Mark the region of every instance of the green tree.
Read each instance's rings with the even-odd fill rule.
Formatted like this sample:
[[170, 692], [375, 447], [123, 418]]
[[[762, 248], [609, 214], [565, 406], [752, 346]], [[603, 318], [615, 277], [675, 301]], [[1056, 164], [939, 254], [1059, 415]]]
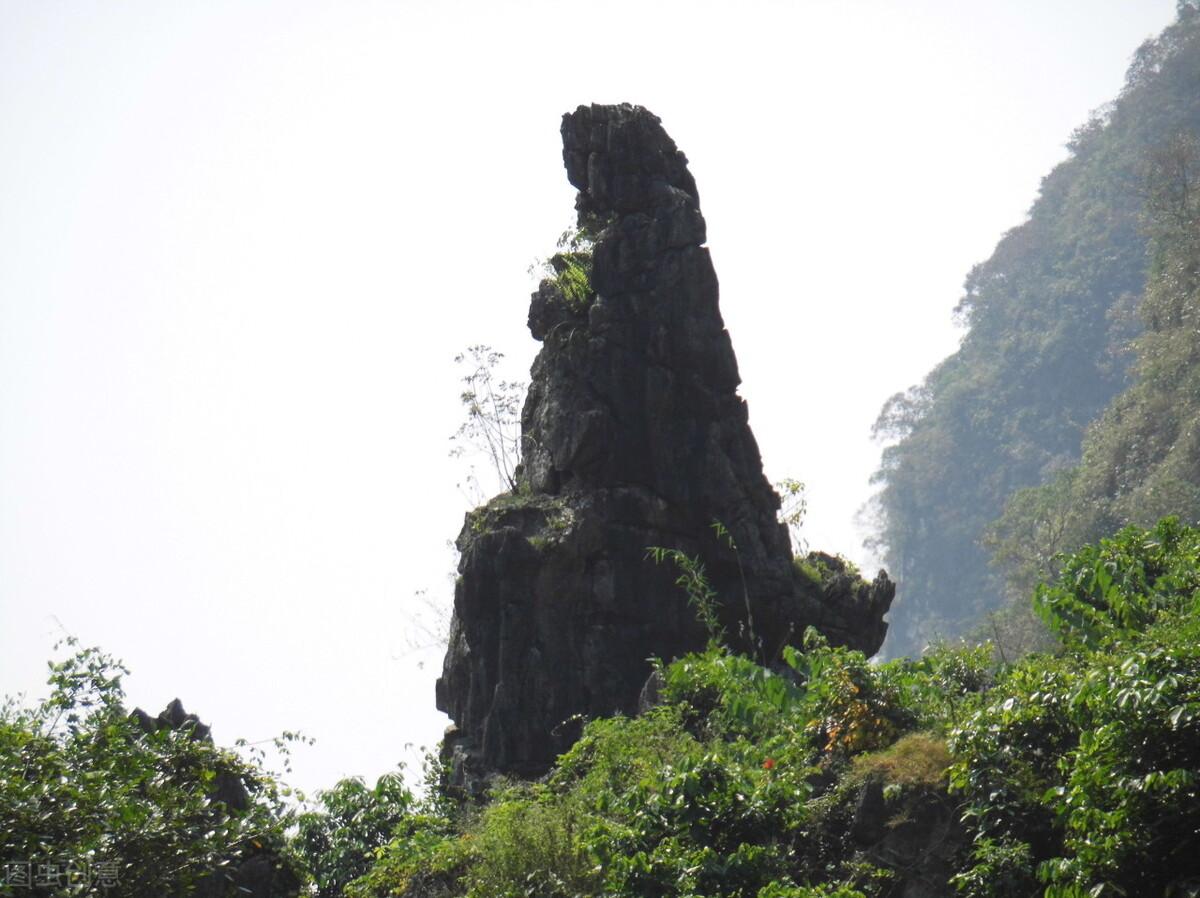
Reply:
[[1009, 669], [981, 707], [953, 731], [952, 744], [957, 760], [950, 775], [975, 841], [972, 861], [956, 879], [966, 896], [996, 898], [1043, 892], [1049, 898], [1119, 895], [1193, 895], [1200, 892], [1200, 860], [1194, 850], [1200, 804], [1200, 531], [1168, 518], [1149, 530], [1131, 527], [1065, 558], [1056, 581], [1038, 586], [1037, 605], [1067, 649], [1060, 657], [1032, 656]]
[[[49, 698], [27, 709], [10, 698], [0, 710], [0, 856], [5, 864], [53, 865], [64, 865], [40, 894], [63, 896], [96, 894], [88, 889], [110, 883], [107, 895], [134, 898], [186, 895], [203, 886], [205, 895], [238, 895], [245, 862], [258, 858], [256, 882], [269, 881], [277, 896], [298, 894], [297, 868], [286, 851], [284, 832], [291, 818], [284, 802], [285, 792], [276, 778], [231, 752], [220, 748], [193, 726], [145, 728], [124, 709], [121, 680], [129, 672], [116, 660], [95, 648], [86, 648], [51, 666]], [[8, 887], [0, 886], [0, 894], [17, 894], [11, 866]]]
[[400, 773], [389, 773], [380, 777], [373, 788], [368, 788], [360, 777], [343, 779], [332, 788], [318, 793], [319, 810], [302, 813], [297, 820], [296, 847], [304, 858], [315, 882], [317, 898], [339, 898], [349, 883], [367, 873], [375, 859], [377, 850], [390, 841], [396, 829], [413, 812], [414, 800]]

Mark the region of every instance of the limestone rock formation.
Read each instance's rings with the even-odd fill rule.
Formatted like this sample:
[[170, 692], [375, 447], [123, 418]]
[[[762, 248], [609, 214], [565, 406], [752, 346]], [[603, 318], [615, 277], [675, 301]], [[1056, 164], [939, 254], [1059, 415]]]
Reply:
[[[544, 280], [532, 299], [528, 326], [543, 346], [534, 363], [522, 420], [522, 461], [515, 489], [469, 514], [458, 540], [461, 557], [450, 644], [437, 690], [437, 705], [455, 720], [445, 745], [459, 783], [484, 770], [531, 776], [545, 771], [578, 734], [573, 718], [634, 712], [653, 655], [667, 659], [703, 647], [707, 637], [670, 567], [647, 559], [651, 545], [679, 549], [702, 560], [721, 599], [721, 619], [731, 643], [768, 661], [812, 624], [836, 642], [874, 653], [882, 642], [894, 587], [884, 574], [867, 584], [830, 556], [820, 583], [796, 571], [786, 527], [776, 519], [780, 500], [765, 478], [745, 403], [737, 394], [739, 370], [718, 306], [718, 284], [708, 252], [696, 185], [680, 152], [654, 115], [639, 106], [582, 106], [562, 119], [563, 154], [569, 180], [576, 187], [580, 229], [595, 235], [591, 255], [577, 253], [559, 267], [588, 268], [585, 288], [562, 277]], [[726, 527], [736, 549], [713, 531], [714, 520]]]

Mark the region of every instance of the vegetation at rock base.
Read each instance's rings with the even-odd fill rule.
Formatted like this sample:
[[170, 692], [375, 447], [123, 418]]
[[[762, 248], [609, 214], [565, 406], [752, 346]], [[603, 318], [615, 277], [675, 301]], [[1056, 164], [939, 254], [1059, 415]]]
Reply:
[[872, 664], [859, 653], [829, 646], [814, 630], [778, 669], [768, 669], [713, 642], [706, 650], [660, 666], [660, 702], [639, 716], [589, 720], [579, 741], [541, 782], [498, 784], [484, 804], [408, 812], [366, 875], [345, 887], [349, 896], [749, 896], [753, 898], [893, 896], [919, 883], [925, 894], [981, 896], [1186, 895], [1200, 890], [1200, 861], [1193, 850], [1200, 809], [1200, 532], [1168, 518], [1149, 531], [1131, 527], [1066, 559], [1059, 579], [1038, 587], [1035, 606], [1062, 640], [1056, 651], [999, 663], [990, 645], [936, 648], [921, 659]]
[[[928, 374], [922, 383], [889, 399], [876, 422], [876, 434], [888, 443], [876, 476], [877, 544], [898, 587], [887, 649], [891, 654], [916, 653], [933, 638], [958, 636], [1000, 605], [1006, 592], [981, 540], [1011, 498], [1017, 508], [997, 532], [1002, 566], [1020, 573], [1008, 595], [1019, 597], [1030, 585], [1042, 560], [1026, 554], [1049, 542], [1045, 556], [1099, 537], [1129, 520], [1147, 524], [1165, 513], [1188, 514], [1196, 496], [1179, 467], [1188, 443], [1188, 429], [1165, 425], [1161, 430], [1116, 422], [1131, 417], [1171, 417], [1171, 410], [1131, 396], [1104, 413], [1114, 398], [1129, 385], [1129, 341], [1139, 333], [1138, 296], [1171, 293], [1167, 306], [1178, 305], [1180, 285], [1163, 279], [1164, 267], [1161, 235], [1144, 229], [1147, 160], [1180, 133], [1200, 133], [1200, 11], [1192, 0], [1184, 0], [1175, 23], [1137, 51], [1120, 96], [1075, 133], [1069, 145], [1071, 155], [1045, 178], [1027, 221], [1007, 232], [990, 258], [970, 271], [957, 312], [966, 329], [959, 349]], [[1089, 453], [1107, 455], [1118, 467], [1098, 466], [1097, 476], [1125, 477], [1177, 439], [1181, 442], [1177, 455], [1138, 491], [1098, 483], [1099, 493], [1127, 496], [1127, 506], [1076, 540], [1064, 533], [1050, 496], [1012, 498], [1017, 490], [1048, 483], [1061, 494], [1072, 488], [1056, 477]], [[1171, 360], [1178, 360], [1182, 330], [1169, 337], [1170, 318], [1158, 315], [1138, 344], [1134, 375], [1164, 379], [1184, 376]], [[1111, 420], [1106, 439], [1094, 434], [1081, 449], [1085, 427], [1103, 413]], [[1113, 429], [1157, 436], [1136, 445], [1117, 436]], [[1143, 315], [1159, 300], [1142, 298]], [[1018, 517], [1020, 538], [1010, 540]]]
[[[118, 882], [107, 892], [65, 886], [42, 895], [230, 895], [221, 874], [259, 855], [291, 874], [263, 894], [296, 894], [304, 877], [308, 894], [360, 898], [391, 896], [579, 896], [781, 898], [896, 896], [919, 886], [924, 894], [989, 898], [1196, 894], [1200, 887], [1195, 835], [1200, 829], [1200, 530], [1167, 518], [1149, 530], [1131, 526], [1064, 559], [1057, 579], [1037, 586], [1033, 605], [1059, 639], [1057, 650], [1000, 663], [990, 645], [935, 648], [923, 657], [872, 664], [860, 653], [830, 646], [814, 631], [775, 668], [767, 668], [720, 645], [659, 666], [659, 699], [640, 716], [589, 720], [577, 742], [540, 782], [499, 782], [482, 805], [452, 799], [436, 764], [427, 771], [424, 796], [417, 797], [396, 773], [370, 787], [355, 779], [341, 781], [299, 817], [285, 807], [277, 780], [184, 727], [148, 731], [121, 707], [120, 665], [93, 649], [54, 665], [51, 698], [29, 711], [8, 703], [0, 720], [0, 836], [5, 857], [112, 860]], [[212, 783], [231, 774], [244, 784], [250, 801], [236, 809], [215, 796]]]

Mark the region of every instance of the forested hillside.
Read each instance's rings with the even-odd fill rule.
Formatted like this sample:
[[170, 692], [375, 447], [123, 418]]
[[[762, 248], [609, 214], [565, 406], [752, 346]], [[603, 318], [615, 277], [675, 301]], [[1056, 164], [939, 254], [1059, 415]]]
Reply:
[[970, 271], [956, 312], [967, 329], [958, 351], [938, 365], [921, 383], [889, 399], [876, 422], [876, 435], [888, 442], [877, 474], [877, 539], [899, 588], [886, 651], [893, 655], [919, 652], [931, 638], [960, 634], [1003, 600], [1003, 579], [990, 565], [985, 536], [1015, 491], [1049, 482], [1078, 462], [1085, 429], [1129, 383], [1130, 341], [1140, 332], [1139, 299], [1146, 282], [1149, 237], [1144, 218], [1153, 158], [1178, 135], [1200, 131], [1200, 20], [1196, 0], [1182, 0], [1176, 23], [1137, 51], [1120, 96], [1073, 134], [1069, 157], [1045, 178], [1027, 221], [1007, 232], [990, 258]]
[[1138, 306], [1145, 332], [1134, 342], [1133, 384], [1118, 396], [1085, 434], [1081, 464], [1058, 473], [1048, 484], [1019, 491], [1008, 503], [1001, 519], [989, 529], [986, 541], [1013, 592], [1025, 592], [1052, 563], [1054, 554], [1100, 537], [1130, 523], [1148, 523], [1170, 513], [1194, 520], [1200, 515], [1200, 346], [1197, 336], [1200, 293], [1200, 200], [1196, 185], [1200, 148], [1194, 136], [1179, 136], [1151, 155], [1145, 216], [1146, 231], [1150, 239], [1150, 267], [1146, 288]]

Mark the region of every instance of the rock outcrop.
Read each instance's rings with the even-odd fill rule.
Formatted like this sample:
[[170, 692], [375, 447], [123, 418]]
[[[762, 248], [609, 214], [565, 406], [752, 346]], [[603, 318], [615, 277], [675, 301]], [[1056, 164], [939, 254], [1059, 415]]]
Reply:
[[[580, 229], [594, 236], [594, 246], [555, 267], [586, 272], [586, 284], [560, 277], [544, 280], [532, 299], [528, 326], [543, 346], [534, 363], [522, 420], [522, 461], [514, 490], [469, 514], [457, 542], [461, 555], [451, 637], [436, 702], [455, 722], [445, 743], [459, 784], [481, 771], [537, 776], [576, 738], [578, 718], [634, 712], [653, 657], [669, 658], [703, 647], [708, 635], [675, 582], [677, 570], [646, 558], [648, 546], [668, 547], [701, 559], [720, 598], [720, 620], [731, 643], [768, 660], [812, 624], [836, 642], [874, 653], [883, 640], [894, 585], [882, 574], [868, 584], [831, 557], [816, 580], [795, 567], [786, 527], [778, 521], [779, 498], [764, 477], [745, 402], [737, 395], [738, 365], [718, 307], [718, 283], [710, 260], [696, 186], [686, 160], [654, 115], [639, 106], [583, 106], [562, 119], [563, 154], [569, 180], [576, 187]], [[726, 528], [731, 541], [713, 531], [716, 520]]]

